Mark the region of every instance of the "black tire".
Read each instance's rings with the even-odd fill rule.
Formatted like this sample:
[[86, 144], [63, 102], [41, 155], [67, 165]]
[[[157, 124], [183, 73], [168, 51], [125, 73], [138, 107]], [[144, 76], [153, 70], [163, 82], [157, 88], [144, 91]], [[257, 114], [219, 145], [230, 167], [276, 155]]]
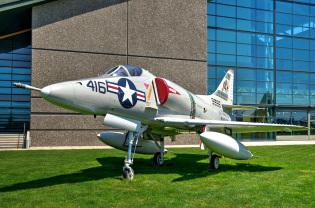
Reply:
[[161, 154], [162, 153], [158, 152], [154, 154], [153, 161], [153, 165], [156, 166], [162, 166], [163, 165], [163, 161], [161, 159]]
[[210, 167], [208, 167], [212, 170], [218, 170], [219, 168], [220, 161], [220, 157], [217, 155], [212, 155], [210, 163]]
[[123, 170], [123, 177], [128, 180], [133, 180], [134, 176], [134, 172], [132, 168], [130, 167], [124, 167]]

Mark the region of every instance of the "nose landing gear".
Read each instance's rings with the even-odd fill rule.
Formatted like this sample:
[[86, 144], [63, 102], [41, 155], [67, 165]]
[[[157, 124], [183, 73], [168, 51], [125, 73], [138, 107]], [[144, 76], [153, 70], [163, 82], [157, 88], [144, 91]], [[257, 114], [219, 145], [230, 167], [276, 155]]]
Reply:
[[134, 176], [134, 172], [132, 168], [129, 166], [131, 165], [125, 164], [123, 168], [123, 177], [128, 180], [133, 180]]
[[123, 176], [123, 178], [130, 180], [133, 180], [134, 176], [134, 171], [131, 166], [133, 163], [133, 158], [136, 151], [137, 144], [140, 136], [147, 128], [147, 126], [143, 126], [145, 127], [140, 127], [138, 131], [132, 132], [134, 131], [129, 131], [128, 134], [128, 150], [127, 157], [124, 161], [124, 164], [122, 172]]

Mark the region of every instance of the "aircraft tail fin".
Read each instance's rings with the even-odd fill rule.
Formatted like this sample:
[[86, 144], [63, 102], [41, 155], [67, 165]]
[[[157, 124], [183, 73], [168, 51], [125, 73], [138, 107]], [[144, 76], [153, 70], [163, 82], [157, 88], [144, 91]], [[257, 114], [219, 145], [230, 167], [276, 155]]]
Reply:
[[220, 100], [222, 104], [234, 105], [233, 104], [233, 94], [234, 76], [234, 70], [230, 69], [229, 69], [222, 80], [220, 84], [216, 90], [211, 96], [215, 97]]

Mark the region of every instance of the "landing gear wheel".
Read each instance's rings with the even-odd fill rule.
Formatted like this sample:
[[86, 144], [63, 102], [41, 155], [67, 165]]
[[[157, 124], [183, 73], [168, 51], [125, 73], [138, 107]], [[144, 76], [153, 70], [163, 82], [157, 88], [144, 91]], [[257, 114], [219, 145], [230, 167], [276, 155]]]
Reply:
[[123, 169], [123, 177], [126, 179], [131, 181], [132, 179], [133, 181], [134, 176], [134, 172], [132, 168], [129, 166], [124, 166]]
[[218, 170], [219, 168], [220, 161], [220, 157], [217, 155], [213, 155], [211, 156], [210, 165], [210, 169], [213, 170]]
[[153, 165], [156, 166], [162, 166], [164, 162], [163, 160], [160, 152], [158, 152], [154, 154], [153, 161]]

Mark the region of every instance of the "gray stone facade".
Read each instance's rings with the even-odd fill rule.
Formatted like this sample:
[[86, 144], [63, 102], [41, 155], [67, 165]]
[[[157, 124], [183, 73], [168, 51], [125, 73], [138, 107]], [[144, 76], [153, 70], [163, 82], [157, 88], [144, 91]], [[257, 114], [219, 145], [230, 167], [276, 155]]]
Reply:
[[[62, 81], [95, 76], [104, 72], [104, 70], [119, 64], [131, 64], [138, 65], [157, 75], [171, 80], [183, 86], [194, 93], [205, 94], [207, 89], [206, 30], [206, 0], [131, 0], [127, 1], [119, 0], [100, 0], [90, 1], [68, 0], [59, 0], [32, 8], [32, 85], [39, 87]], [[109, 128], [102, 125], [102, 118], [77, 114], [54, 106], [44, 101], [36, 93], [32, 93], [31, 104], [31, 131], [32, 146], [62, 146], [103, 145], [96, 139], [96, 133]], [[194, 135], [183, 135], [177, 140], [177, 144], [197, 143], [198, 141]]]

